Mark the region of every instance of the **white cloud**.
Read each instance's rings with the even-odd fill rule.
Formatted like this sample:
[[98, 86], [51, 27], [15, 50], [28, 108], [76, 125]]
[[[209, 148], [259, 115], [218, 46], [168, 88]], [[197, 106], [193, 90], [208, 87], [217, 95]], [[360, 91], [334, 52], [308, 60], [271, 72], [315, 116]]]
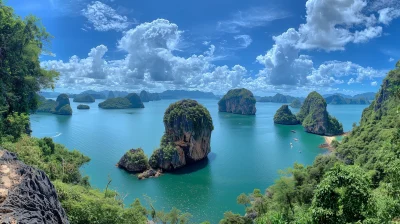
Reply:
[[244, 11], [240, 11], [234, 14], [231, 19], [218, 22], [217, 26], [217, 30], [224, 32], [231, 33], [236, 33], [240, 32], [240, 29], [245, 28], [251, 28], [255, 27], [264, 26], [273, 21], [286, 18], [290, 15], [285, 12], [278, 9], [270, 8], [268, 9], [254, 7]]
[[376, 81], [372, 81], [374, 82], [371, 82], [371, 86], [377, 86], [378, 83]]
[[248, 35], [238, 35], [234, 36], [235, 41], [236, 40], [240, 40], [241, 41], [240, 46], [241, 44], [241, 48], [247, 48], [252, 42], [252, 38]]
[[82, 10], [82, 15], [86, 17], [95, 30], [100, 31], [107, 31], [111, 30], [122, 31], [128, 28], [130, 24], [127, 17], [118, 14], [116, 10], [107, 5], [99, 1], [95, 1], [87, 5], [87, 8]]
[[389, 57], [389, 62], [393, 62], [394, 60], [395, 59], [391, 57], [390, 59]]
[[378, 11], [379, 15], [379, 22], [380, 22], [387, 25], [393, 20], [399, 17], [400, 17], [400, 9], [397, 9], [389, 7], [388, 8], [384, 8]]

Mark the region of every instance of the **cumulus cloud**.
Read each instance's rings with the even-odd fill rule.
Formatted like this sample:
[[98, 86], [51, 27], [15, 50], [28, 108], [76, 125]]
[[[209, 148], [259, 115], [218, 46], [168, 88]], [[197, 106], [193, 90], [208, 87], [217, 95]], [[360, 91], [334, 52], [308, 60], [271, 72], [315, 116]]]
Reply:
[[377, 86], [377, 82], [376, 81], [372, 81], [374, 82], [371, 82], [371, 86]]
[[208, 49], [200, 55], [193, 55], [187, 58], [178, 56], [175, 53], [181, 41], [181, 37], [182, 31], [179, 30], [177, 25], [161, 18], [148, 23], [144, 23], [124, 33], [123, 37], [118, 42], [118, 48], [127, 54], [122, 60], [112, 60], [108, 61], [103, 58], [108, 49], [103, 44], [91, 50], [87, 58], [81, 59], [76, 56], [72, 56], [67, 62], [53, 60], [42, 62], [43, 67], [60, 71], [61, 75], [61, 79], [59, 83], [63, 87], [71, 86], [98, 85], [107, 88], [111, 86], [119, 86], [127, 89], [146, 88], [173, 88], [198, 89], [219, 92], [241, 85], [242, 79], [248, 74], [247, 70], [243, 66], [237, 65], [230, 68], [227, 66], [217, 66], [212, 63], [215, 57], [215, 46], [210, 44]]
[[235, 41], [236, 40], [240, 40], [241, 49], [242, 48], [247, 48], [250, 44], [251, 46], [252, 40], [252, 38], [248, 35], [238, 35], [234, 36]]
[[98, 31], [107, 31], [111, 30], [122, 31], [127, 29], [130, 24], [127, 17], [118, 14], [116, 10], [109, 6], [99, 1], [95, 1], [89, 4], [88, 4], [86, 8], [81, 11], [83, 16], [87, 18], [89, 23], [93, 26], [94, 29]]
[[389, 60], [389, 62], [393, 62], [394, 60], [394, 58], [390, 57]]
[[367, 2], [363, 0], [308, 0], [306, 4], [306, 23], [300, 25], [298, 29], [290, 28], [285, 32], [280, 35], [272, 37], [275, 42], [271, 49], [267, 51], [266, 55], [261, 55], [256, 58], [259, 63], [266, 67], [259, 72], [259, 76], [263, 76], [267, 77], [269, 82], [274, 85], [303, 85], [307, 84], [322, 85], [326, 85], [343, 83], [344, 81], [338, 78], [342, 75], [350, 75], [357, 76], [350, 80], [350, 84], [354, 82], [359, 82], [366, 77], [384, 76], [384, 72], [368, 68], [349, 62], [326, 62], [317, 68], [314, 68], [312, 59], [305, 55], [301, 54], [302, 50], [322, 49], [326, 51], [343, 50], [346, 44], [351, 43], [364, 43], [381, 35], [382, 31], [382, 27], [378, 25], [378, 21], [373, 13], [366, 13]]
[[277, 9], [269, 8], [270, 9], [264, 8], [254, 7], [244, 11], [240, 11], [233, 14], [231, 19], [220, 21], [217, 24], [217, 30], [224, 32], [231, 33], [238, 33], [241, 29], [246, 28], [250, 28], [264, 26], [273, 21], [289, 17], [289, 14], [281, 10]]
[[397, 9], [389, 7], [388, 8], [384, 8], [378, 11], [379, 15], [379, 22], [380, 22], [387, 25], [393, 20], [399, 17], [400, 17], [400, 9]]

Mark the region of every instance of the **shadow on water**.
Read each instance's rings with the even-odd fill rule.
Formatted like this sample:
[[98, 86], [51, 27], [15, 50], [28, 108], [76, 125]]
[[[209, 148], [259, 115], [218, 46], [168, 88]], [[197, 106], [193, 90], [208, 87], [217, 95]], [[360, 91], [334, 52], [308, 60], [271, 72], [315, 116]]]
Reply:
[[207, 157], [206, 158], [195, 163], [191, 164], [188, 165], [182, 168], [172, 172], [169, 174], [176, 175], [189, 174], [201, 170], [206, 167], [211, 161], [209, 160], [214, 160]]

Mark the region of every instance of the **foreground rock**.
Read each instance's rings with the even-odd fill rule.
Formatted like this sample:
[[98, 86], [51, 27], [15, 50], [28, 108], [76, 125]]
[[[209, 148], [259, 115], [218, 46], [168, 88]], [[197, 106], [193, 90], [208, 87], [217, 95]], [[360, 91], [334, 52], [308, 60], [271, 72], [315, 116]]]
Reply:
[[205, 159], [211, 150], [210, 143], [213, 126], [212, 119], [207, 109], [194, 100], [182, 100], [170, 105], [165, 112], [164, 117], [165, 134], [162, 138], [160, 148], [154, 151], [149, 162], [150, 166], [155, 169], [161, 169], [165, 171], [169, 171], [180, 168], [186, 165]]
[[155, 170], [151, 168], [138, 175], [138, 179], [140, 180], [149, 178], [154, 177], [158, 177], [162, 175], [162, 171], [161, 169]]
[[321, 95], [314, 91], [309, 94], [305, 100], [302, 106], [300, 111], [297, 116], [297, 118], [302, 124], [306, 132], [322, 135], [330, 136], [343, 134], [343, 129], [342, 124], [339, 123], [337, 119], [329, 115], [326, 108], [327, 106], [325, 99]]
[[35, 111], [38, 112], [51, 113], [61, 115], [72, 115], [72, 109], [70, 105], [70, 101], [68, 95], [66, 94], [61, 94], [57, 97], [57, 101], [51, 100], [52, 99], [47, 100], [43, 97], [39, 97], [39, 106], [37, 110]]
[[289, 105], [282, 105], [277, 111], [275, 115], [274, 116], [274, 123], [278, 124], [289, 125], [296, 125], [300, 123], [297, 119], [295, 115], [293, 115], [288, 106]]
[[132, 149], [125, 153], [120, 160], [117, 165], [119, 168], [123, 168], [129, 172], [137, 173], [138, 172], [142, 172], [149, 168], [148, 158], [147, 157], [144, 153], [143, 149], [139, 148], [137, 149]]
[[103, 109], [121, 109], [140, 108], [144, 108], [144, 105], [139, 96], [135, 93], [130, 93], [132, 94], [128, 94], [126, 97], [122, 97], [110, 98], [99, 104], [98, 106]]
[[7, 151], [1, 150], [0, 151], [0, 223], [8, 224], [25, 223], [56, 223], [65, 224], [69, 223], [66, 214], [59, 201], [54, 187], [45, 173], [42, 171], [26, 165], [22, 162], [18, 161], [16, 155]]
[[237, 114], [248, 115], [254, 115], [256, 112], [256, 100], [253, 95], [252, 92], [246, 89], [242, 88], [243, 89], [233, 89], [228, 91], [218, 103], [220, 112], [225, 112]]

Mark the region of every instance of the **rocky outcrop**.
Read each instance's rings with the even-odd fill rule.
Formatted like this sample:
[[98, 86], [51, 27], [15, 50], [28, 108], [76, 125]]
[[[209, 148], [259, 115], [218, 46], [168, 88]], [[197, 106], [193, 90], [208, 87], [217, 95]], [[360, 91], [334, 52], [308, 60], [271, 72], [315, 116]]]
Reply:
[[126, 97], [122, 97], [110, 98], [98, 104], [99, 107], [103, 109], [120, 109], [139, 108], [144, 108], [144, 105], [139, 96], [135, 93], [130, 93], [132, 94], [128, 94]]
[[88, 94], [79, 94], [74, 97], [73, 102], [89, 103], [91, 103], [95, 102], [95, 98], [92, 96]]
[[161, 100], [161, 99], [158, 93], [150, 93], [144, 90], [140, 92], [140, 98], [142, 102], [158, 101]]
[[297, 119], [301, 122], [306, 132], [322, 135], [332, 136], [333, 135], [339, 135], [343, 133], [343, 129], [342, 124], [339, 123], [336, 118], [329, 115], [326, 108], [327, 106], [325, 99], [321, 95], [314, 91], [309, 94], [305, 100], [302, 106], [300, 111], [297, 115]]
[[278, 124], [289, 125], [295, 125], [299, 124], [299, 122], [296, 117], [297, 116], [293, 115], [288, 106], [289, 105], [282, 105], [277, 111], [275, 115], [274, 116], [274, 123]]
[[145, 179], [153, 177], [158, 177], [162, 175], [162, 171], [161, 169], [155, 170], [151, 168], [147, 170], [137, 176], [139, 180]]
[[160, 148], [154, 151], [149, 162], [151, 167], [155, 169], [160, 168], [166, 171], [174, 170], [203, 159], [207, 157], [211, 150], [210, 143], [211, 137], [211, 133], [213, 129], [212, 119], [207, 109], [194, 100], [181, 100], [169, 106], [164, 115], [165, 134], [162, 138]]
[[72, 109], [70, 105], [70, 101], [68, 95], [66, 94], [61, 94], [57, 97], [57, 101], [51, 100], [52, 99], [47, 100], [43, 97], [42, 96], [39, 100], [39, 106], [37, 110], [35, 111], [38, 112], [51, 113], [61, 115], [72, 115]]
[[82, 104], [81, 104], [77, 106], [77, 109], [82, 110], [89, 110], [90, 108], [90, 106]]
[[252, 92], [246, 89], [242, 88], [243, 89], [235, 89], [229, 90], [227, 94], [225, 94], [223, 98], [218, 102], [220, 112], [225, 112], [237, 114], [248, 115], [254, 115], [256, 112], [256, 100]]
[[58, 199], [55, 188], [45, 173], [42, 171], [26, 165], [18, 160], [15, 154], [9, 152], [4, 150], [0, 150], [0, 223], [9, 224], [13, 224], [18, 223], [22, 224], [45, 223], [51, 224], [56, 223], [65, 224], [69, 223], [67, 216]]
[[149, 168], [148, 159], [146, 155], [144, 153], [143, 149], [139, 148], [137, 149], [132, 149], [125, 153], [120, 160], [117, 165], [118, 167], [126, 170], [129, 172], [135, 173], [142, 172]]

